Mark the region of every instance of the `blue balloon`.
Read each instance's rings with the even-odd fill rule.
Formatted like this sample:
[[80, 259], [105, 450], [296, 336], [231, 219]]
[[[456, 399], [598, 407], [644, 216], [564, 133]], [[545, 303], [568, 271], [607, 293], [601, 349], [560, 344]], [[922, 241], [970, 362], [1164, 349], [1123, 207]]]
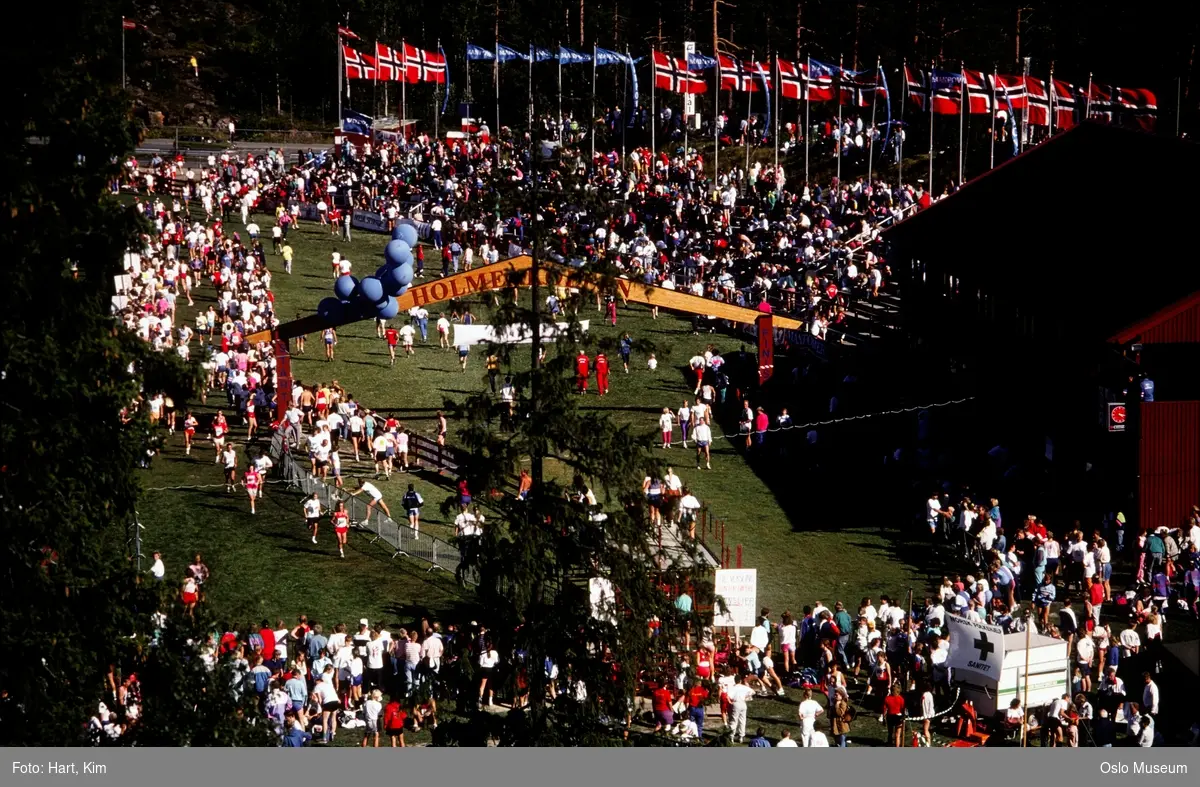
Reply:
[[360, 283], [352, 276], [348, 274], [341, 276], [335, 281], [334, 292], [340, 300], [344, 301], [352, 299]]
[[399, 304], [395, 297], [389, 296], [386, 299], [375, 305], [376, 315], [379, 319], [390, 319], [396, 317], [399, 312]]
[[386, 296], [383, 284], [378, 278], [372, 276], [370, 277], [364, 277], [359, 283], [358, 291], [359, 295], [363, 300], [374, 304], [384, 300]]
[[409, 288], [409, 285], [405, 285], [405, 286], [401, 288], [399, 292], [397, 293], [397, 297], [401, 296], [405, 294]]
[[388, 272], [399, 266], [387, 263], [377, 269], [374, 276], [382, 281], [387, 276]]
[[385, 248], [384, 256], [387, 262], [399, 265], [412, 260], [411, 246], [404, 240], [398, 239], [390, 241]]
[[413, 268], [411, 264], [407, 264], [399, 266], [390, 267], [384, 275], [380, 277], [386, 292], [391, 295], [399, 294], [400, 290], [413, 282]]
[[399, 223], [393, 232], [393, 238], [403, 240], [411, 247], [415, 247], [419, 241], [419, 237], [416, 229], [413, 225], [406, 223]]
[[344, 304], [335, 297], [328, 297], [321, 300], [317, 308], [317, 312], [320, 317], [328, 323], [339, 323], [344, 315]]

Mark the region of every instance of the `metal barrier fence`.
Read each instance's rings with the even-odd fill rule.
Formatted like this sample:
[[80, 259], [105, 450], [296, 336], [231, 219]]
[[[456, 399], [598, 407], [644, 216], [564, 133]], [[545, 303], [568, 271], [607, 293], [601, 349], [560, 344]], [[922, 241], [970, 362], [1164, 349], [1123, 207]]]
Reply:
[[461, 559], [460, 551], [457, 546], [429, 534], [421, 534], [407, 524], [398, 523], [376, 506], [368, 511], [368, 500], [343, 493], [338, 488], [310, 475], [308, 471], [285, 444], [282, 431], [277, 431], [272, 439], [270, 453], [282, 478], [291, 487], [302, 491], [306, 497], [315, 493], [319, 495], [323, 510], [332, 511], [338, 502], [343, 502], [350, 516], [352, 527], [370, 537], [373, 544], [379, 542], [391, 549], [393, 558], [403, 555], [429, 563], [429, 570], [440, 569], [457, 575]]

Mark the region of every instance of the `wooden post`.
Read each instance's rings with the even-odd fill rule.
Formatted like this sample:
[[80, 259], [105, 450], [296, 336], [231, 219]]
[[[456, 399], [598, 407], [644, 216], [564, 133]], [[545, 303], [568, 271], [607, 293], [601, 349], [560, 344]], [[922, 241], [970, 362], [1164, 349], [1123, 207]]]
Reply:
[[738, 544], [736, 548], [736, 568], [742, 568], [743, 558], [743, 552], [742, 545]]

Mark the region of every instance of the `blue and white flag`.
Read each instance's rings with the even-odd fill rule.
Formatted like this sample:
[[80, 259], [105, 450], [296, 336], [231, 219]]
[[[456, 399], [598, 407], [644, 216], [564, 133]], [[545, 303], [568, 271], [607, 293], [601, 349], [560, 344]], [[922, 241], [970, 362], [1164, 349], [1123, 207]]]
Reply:
[[633, 127], [639, 113], [639, 95], [636, 61], [625, 55], [629, 66], [632, 83], [632, 111], [628, 112], [627, 127]]
[[530, 56], [533, 62], [542, 62], [554, 59], [555, 57], [554, 53], [547, 49], [531, 46], [530, 51]]
[[444, 114], [447, 110], [450, 93], [450, 87], [451, 83], [449, 67], [449, 61], [444, 50], [439, 41], [438, 48], [440, 54], [445, 65], [445, 83], [443, 87], [444, 97], [441, 112]]
[[771, 128], [771, 114], [772, 110], [771, 101], [771, 85], [769, 81], [767, 70], [763, 68], [762, 62], [754, 64], [757, 66], [757, 74], [760, 79], [765, 97], [766, 105], [765, 123], [763, 128], [762, 137], [766, 138]]
[[350, 109], [344, 108], [342, 112], [342, 131], [368, 136], [372, 133], [373, 118]]
[[597, 66], [603, 66], [624, 64], [629, 62], [629, 57], [621, 53], [601, 48], [595, 48], [595, 58]]
[[932, 69], [930, 73], [930, 79], [933, 90], [955, 90], [963, 83], [963, 76], [961, 72], [950, 72], [937, 69]]
[[714, 68], [718, 66], [718, 60], [713, 57], [706, 56], [698, 52], [693, 52], [687, 56], [687, 60], [688, 68], [693, 71]]
[[497, 44], [496, 57], [501, 63], [508, 62], [515, 59], [519, 59], [525, 61], [529, 61], [529, 56], [504, 45]]
[[466, 57], [468, 61], [483, 61], [495, 59], [495, 54], [488, 50], [473, 44], [467, 43]]
[[565, 64], [579, 64], [591, 62], [591, 56], [586, 54], [581, 53], [559, 46], [558, 59]]
[[1015, 158], [1019, 153], [1019, 139], [1015, 113], [1007, 85], [1004, 88], [1004, 96], [1008, 117], [1007, 124], [1011, 142], [1012, 154]]

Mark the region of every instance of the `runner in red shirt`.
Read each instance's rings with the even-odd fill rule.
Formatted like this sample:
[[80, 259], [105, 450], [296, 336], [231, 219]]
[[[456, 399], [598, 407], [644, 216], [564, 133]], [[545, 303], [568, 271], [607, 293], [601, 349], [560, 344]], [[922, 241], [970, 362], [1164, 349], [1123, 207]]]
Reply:
[[226, 420], [221, 410], [218, 410], [212, 422], [212, 437], [215, 450], [215, 463], [221, 462], [221, 454], [223, 450], [228, 427]]
[[350, 518], [343, 502], [339, 502], [337, 508], [332, 515], [331, 519], [334, 528], [338, 543], [339, 555], [344, 558], [344, 548], [346, 543], [350, 522]]
[[250, 498], [251, 512], [253, 516], [256, 512], [255, 505], [258, 496], [261, 480], [261, 476], [252, 463], [243, 474], [243, 481]]
[[385, 334], [388, 346], [391, 367], [395, 365], [396, 355], [396, 349], [399, 337], [399, 332], [394, 328], [390, 327], [386, 329]]
[[325, 388], [320, 388], [317, 392], [315, 399], [315, 405], [318, 416], [319, 419], [323, 419], [326, 414], [328, 406], [328, 398]]
[[597, 355], [595, 362], [595, 369], [597, 376], [597, 385], [600, 397], [606, 395], [609, 390], [609, 368], [607, 358], [605, 354], [602, 352]]
[[665, 685], [661, 685], [653, 691], [652, 699], [654, 716], [656, 725], [655, 729], [656, 733], [665, 729], [669, 730], [674, 724], [674, 714], [672, 708], [674, 701], [673, 693]]
[[585, 352], [581, 351], [576, 359], [577, 389], [577, 393], [586, 393], [589, 374], [589, 359]]

